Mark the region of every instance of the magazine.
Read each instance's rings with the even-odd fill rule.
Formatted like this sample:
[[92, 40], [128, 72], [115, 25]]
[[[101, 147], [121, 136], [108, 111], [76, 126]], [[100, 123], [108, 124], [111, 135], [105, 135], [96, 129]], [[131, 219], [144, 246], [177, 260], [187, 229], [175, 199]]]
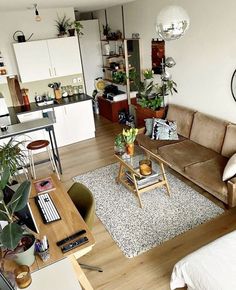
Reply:
[[47, 178], [42, 179], [34, 182], [34, 185], [37, 193], [43, 193], [48, 192], [54, 190], [55, 190], [55, 186], [54, 185], [51, 177], [47, 177]]

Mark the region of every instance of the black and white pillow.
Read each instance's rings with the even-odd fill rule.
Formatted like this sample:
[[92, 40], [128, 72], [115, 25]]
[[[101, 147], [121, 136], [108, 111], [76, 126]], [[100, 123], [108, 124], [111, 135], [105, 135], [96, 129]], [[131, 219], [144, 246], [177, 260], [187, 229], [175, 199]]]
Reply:
[[152, 135], [152, 139], [155, 140], [178, 140], [177, 127], [177, 125], [175, 121], [170, 121], [162, 119], [154, 119], [153, 126]]

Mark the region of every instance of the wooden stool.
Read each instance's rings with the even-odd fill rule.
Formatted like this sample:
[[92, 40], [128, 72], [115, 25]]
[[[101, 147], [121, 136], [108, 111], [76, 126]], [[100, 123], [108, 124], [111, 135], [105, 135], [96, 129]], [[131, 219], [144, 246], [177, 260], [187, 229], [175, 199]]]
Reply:
[[53, 171], [55, 171], [57, 175], [59, 180], [60, 180], [60, 178], [57, 167], [56, 166], [55, 161], [53, 157], [52, 152], [49, 146], [50, 142], [47, 140], [38, 140], [31, 142], [27, 145], [29, 160], [30, 168], [32, 177], [35, 179], [36, 179], [36, 175], [34, 162], [33, 155], [33, 151], [38, 150], [46, 147], [49, 157], [52, 167]]

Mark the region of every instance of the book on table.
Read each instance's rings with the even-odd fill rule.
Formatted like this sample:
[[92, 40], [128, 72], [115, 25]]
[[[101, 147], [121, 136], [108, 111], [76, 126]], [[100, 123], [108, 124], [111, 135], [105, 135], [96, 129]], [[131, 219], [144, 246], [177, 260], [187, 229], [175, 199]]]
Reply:
[[[162, 175], [161, 174], [155, 171], [152, 171], [152, 174], [151, 174], [147, 176], [138, 177], [138, 176], [135, 177], [138, 188], [139, 189], [140, 189], [147, 186], [151, 185], [161, 180], [158, 180], [158, 176]], [[133, 178], [131, 173], [130, 171], [126, 171], [126, 177], [129, 182], [133, 184], [134, 184]], [[135, 168], [135, 171], [139, 172], [139, 168]]]
[[48, 178], [44, 178], [40, 180], [35, 181], [34, 184], [35, 188], [37, 193], [40, 194], [45, 193], [50, 191], [55, 190], [55, 186], [54, 185], [51, 177], [46, 177]]

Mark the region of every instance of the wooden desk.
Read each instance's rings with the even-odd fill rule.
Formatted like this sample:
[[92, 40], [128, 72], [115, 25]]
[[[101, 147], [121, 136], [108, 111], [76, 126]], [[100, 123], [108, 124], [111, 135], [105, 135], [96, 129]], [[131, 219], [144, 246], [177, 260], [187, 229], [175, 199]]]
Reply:
[[[61, 220], [46, 224], [43, 223], [41, 216], [35, 202], [34, 198], [37, 194], [33, 185], [29, 202], [40, 233], [35, 237], [42, 239], [45, 234], [48, 238], [50, 254], [50, 259], [44, 263], [37, 255], [35, 263], [32, 266], [32, 270], [38, 270], [50, 264], [57, 262], [65, 257], [69, 257], [70, 260], [76, 272], [77, 277], [84, 289], [88, 289], [89, 290], [93, 289], [92, 287], [78, 263], [76, 259], [82, 256], [91, 250], [95, 243], [94, 237], [90, 231], [64, 188], [62, 184], [53, 173], [51, 176], [53, 180], [56, 190], [49, 193], [61, 217]], [[72, 234], [82, 229], [86, 229], [86, 235], [89, 240], [89, 242], [68, 252], [63, 254], [60, 249], [56, 244], [56, 242]]]

